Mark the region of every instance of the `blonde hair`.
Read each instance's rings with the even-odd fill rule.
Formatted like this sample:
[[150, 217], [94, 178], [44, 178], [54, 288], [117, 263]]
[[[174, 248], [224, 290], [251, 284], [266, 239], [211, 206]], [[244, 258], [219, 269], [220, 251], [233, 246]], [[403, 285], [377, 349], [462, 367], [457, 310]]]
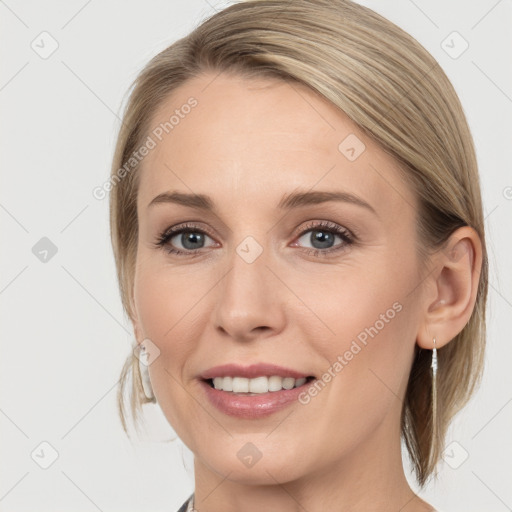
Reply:
[[[483, 259], [475, 306], [469, 321], [457, 336], [438, 351], [439, 358], [437, 400], [437, 436], [433, 437], [431, 351], [417, 347], [402, 410], [401, 429], [420, 487], [426, 483], [441, 455], [448, 426], [454, 415], [467, 403], [481, 378], [485, 340], [485, 315], [488, 281], [488, 265], [478, 171], [472, 137], [461, 105], [453, 86], [434, 58], [413, 38], [401, 29], [371, 10], [348, 0], [251, 0], [234, 4], [206, 20], [189, 34], [155, 56], [136, 78], [123, 118], [113, 160], [112, 177], [120, 178], [118, 172], [149, 134], [149, 123], [156, 110], [175, 88], [204, 72], [230, 72], [249, 77], [271, 77], [304, 84], [324, 97], [346, 114], [395, 159], [419, 200], [418, 223], [418, 252], [425, 262], [432, 251], [441, 250], [452, 231], [466, 224], [475, 229], [482, 241]], [[136, 200], [138, 187], [138, 175], [136, 166], [113, 184], [110, 194], [111, 236], [123, 306], [133, 320], [132, 295], [138, 233]], [[141, 406], [146, 400], [142, 389], [137, 357], [130, 353], [123, 367], [118, 391], [119, 413], [126, 433], [124, 389], [128, 375], [132, 374], [131, 411], [136, 426]]]

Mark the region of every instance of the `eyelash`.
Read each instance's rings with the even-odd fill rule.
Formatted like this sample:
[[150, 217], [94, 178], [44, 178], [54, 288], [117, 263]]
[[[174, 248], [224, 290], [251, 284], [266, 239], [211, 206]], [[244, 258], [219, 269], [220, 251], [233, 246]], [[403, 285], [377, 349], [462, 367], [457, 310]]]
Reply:
[[[337, 235], [342, 239], [344, 243], [329, 249], [318, 249], [300, 248], [307, 253], [314, 256], [326, 257], [336, 252], [345, 250], [357, 240], [356, 236], [347, 229], [329, 221], [322, 221], [318, 222], [313, 222], [307, 225], [296, 237], [300, 238], [309, 231], [321, 231], [331, 233]], [[164, 249], [167, 253], [182, 256], [188, 256], [192, 257], [199, 256], [201, 249], [191, 250], [185, 251], [171, 247], [167, 245], [171, 238], [184, 232], [190, 232], [203, 234], [212, 237], [212, 235], [207, 231], [199, 228], [193, 224], [185, 224], [170, 228], [158, 235], [155, 245], [158, 248]]]

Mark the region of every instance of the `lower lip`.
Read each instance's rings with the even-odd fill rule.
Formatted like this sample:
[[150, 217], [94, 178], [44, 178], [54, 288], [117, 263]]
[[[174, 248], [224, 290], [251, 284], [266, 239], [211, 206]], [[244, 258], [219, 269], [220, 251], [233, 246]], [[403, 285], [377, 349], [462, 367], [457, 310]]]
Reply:
[[298, 396], [310, 386], [311, 382], [307, 382], [301, 386], [287, 390], [282, 390], [252, 395], [246, 395], [218, 390], [210, 386], [208, 382], [204, 381], [200, 382], [210, 402], [218, 409], [225, 414], [239, 418], [254, 419], [267, 416], [279, 411], [292, 404], [298, 402]]

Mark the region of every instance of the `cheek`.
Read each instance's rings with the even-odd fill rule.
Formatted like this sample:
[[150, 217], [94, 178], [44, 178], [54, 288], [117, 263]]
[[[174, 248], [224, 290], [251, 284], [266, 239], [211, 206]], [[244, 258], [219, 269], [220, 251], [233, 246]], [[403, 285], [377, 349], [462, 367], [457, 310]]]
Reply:
[[149, 368], [150, 378], [156, 395], [159, 401], [158, 391], [165, 388], [167, 393], [173, 389], [173, 379], [181, 380], [183, 364], [186, 360], [190, 347], [183, 333], [187, 328], [187, 310], [190, 310], [188, 295], [179, 285], [179, 280], [173, 278], [172, 283], [166, 277], [164, 272], [157, 269], [151, 265], [138, 268], [135, 278], [134, 297], [141, 333], [144, 338], [149, 338], [159, 349], [159, 354]]
[[[399, 333], [411, 322], [404, 322], [404, 317], [410, 317], [413, 294], [408, 295], [416, 275], [414, 268], [402, 265], [400, 274], [396, 268], [398, 263], [389, 261], [374, 261], [367, 264], [372, 270], [366, 271], [361, 267], [351, 266], [337, 271], [336, 275], [321, 279], [302, 287], [301, 291], [311, 309], [316, 313], [319, 321], [315, 321], [315, 329], [321, 327], [326, 336], [317, 335], [308, 339], [314, 340], [317, 347], [331, 360], [344, 351], [349, 350], [353, 341], [357, 341], [366, 353], [370, 347], [376, 352], [383, 351], [389, 345], [400, 339]], [[357, 359], [366, 359], [359, 355]]]
[[[395, 260], [376, 262], [368, 273], [347, 271], [346, 276], [340, 275], [337, 285], [330, 284], [317, 303], [319, 315], [331, 331], [332, 336], [316, 337], [315, 347], [325, 361], [325, 372], [335, 374], [327, 386], [333, 391], [328, 400], [332, 404], [331, 412], [343, 423], [349, 409], [351, 413], [351, 421], [357, 418], [364, 422], [383, 414], [393, 401], [405, 392], [415, 344], [416, 324], [415, 294], [410, 293], [417, 276], [414, 264], [407, 266]], [[308, 298], [315, 294], [310, 290]], [[338, 403], [337, 397], [343, 397]], [[321, 300], [325, 305], [320, 307]]]
[[185, 327], [193, 314], [194, 306], [205, 292], [198, 286], [191, 286], [195, 276], [186, 274], [166, 271], [165, 267], [150, 263], [138, 267], [135, 277], [134, 298], [139, 320], [145, 337], [163, 342], [168, 345], [177, 337], [177, 333]]
[[166, 310], [172, 311], [172, 297], [158, 279], [156, 279], [154, 274], [142, 271], [136, 275], [134, 290], [134, 300], [140, 325], [144, 336], [154, 341], [162, 337], [165, 331], [169, 329], [169, 321], [173, 320], [166, 315]]
[[195, 337], [191, 320], [193, 316], [193, 306], [198, 300], [191, 298], [190, 288], [185, 287], [184, 278], [173, 277], [169, 280], [164, 269], [158, 269], [153, 264], [138, 268], [135, 278], [134, 297], [143, 337], [148, 338], [158, 347], [160, 352], [149, 368], [151, 384], [158, 403], [168, 422], [183, 440], [190, 442], [186, 426], [194, 422], [194, 408], [189, 395], [184, 389], [184, 371], [189, 357], [194, 348], [190, 340]]
[[[335, 331], [342, 334], [318, 347], [327, 362], [319, 381], [327, 383], [313, 396], [303, 398], [306, 417], [315, 417], [314, 435], [310, 437], [311, 449], [324, 454], [326, 460], [349, 451], [351, 447], [369, 438], [385, 424], [389, 425], [388, 419], [397, 428], [403, 396], [407, 383], [414, 346], [414, 333], [410, 316], [411, 310], [406, 304], [393, 302], [396, 295], [392, 294], [372, 295], [370, 299], [341, 313], [333, 323]], [[325, 438], [331, 440], [327, 447], [324, 442]]]

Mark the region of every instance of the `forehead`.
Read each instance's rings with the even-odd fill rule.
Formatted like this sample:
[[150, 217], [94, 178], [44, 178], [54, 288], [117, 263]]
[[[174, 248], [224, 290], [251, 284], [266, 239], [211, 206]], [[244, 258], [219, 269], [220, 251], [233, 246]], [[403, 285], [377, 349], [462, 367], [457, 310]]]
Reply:
[[398, 163], [342, 112], [306, 86], [267, 78], [251, 79], [225, 74], [204, 74], [187, 82], [173, 92], [161, 105], [151, 121], [149, 134], [156, 146], [142, 161], [138, 202], [143, 209], [157, 194], [175, 190], [188, 193], [208, 193], [219, 203], [249, 207], [275, 206], [283, 195], [295, 189], [344, 190], [365, 198], [379, 212], [393, 215], [403, 211], [404, 203], [414, 204], [414, 197], [398, 171]]

